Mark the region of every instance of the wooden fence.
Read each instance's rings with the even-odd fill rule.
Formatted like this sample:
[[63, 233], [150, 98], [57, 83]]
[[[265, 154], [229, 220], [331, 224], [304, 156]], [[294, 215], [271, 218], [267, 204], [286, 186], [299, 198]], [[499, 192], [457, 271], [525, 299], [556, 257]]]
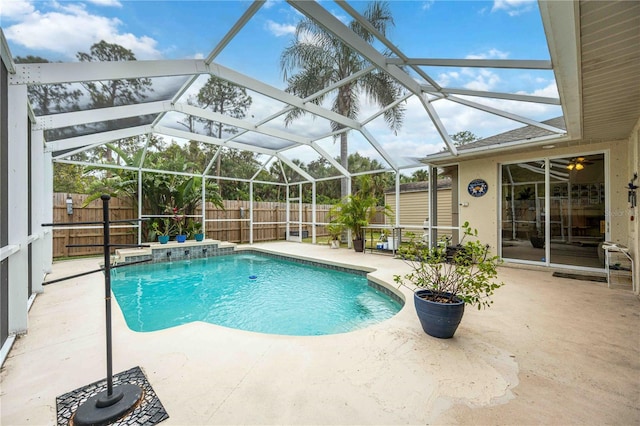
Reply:
[[[96, 255], [101, 253], [101, 248], [68, 248], [68, 244], [103, 244], [103, 233], [102, 226], [84, 226], [76, 228], [67, 228], [53, 229], [53, 257], [66, 257], [90, 255]], [[102, 221], [102, 201], [98, 199], [85, 207], [81, 207], [89, 196], [84, 194], [72, 194], [54, 193], [53, 200], [53, 223]], [[137, 214], [129, 201], [115, 198], [110, 201], [110, 220], [136, 218]], [[118, 227], [113, 226], [110, 232], [110, 239], [112, 244], [135, 244], [137, 234], [134, 228]], [[73, 210], [68, 215], [66, 202], [67, 196], [71, 197]]]
[[[250, 235], [249, 209], [250, 205], [249, 201], [225, 200], [223, 209], [218, 209], [208, 202], [206, 206], [206, 236], [213, 239], [238, 243], [248, 243]], [[62, 228], [53, 230], [53, 258], [93, 255], [101, 254], [101, 248], [69, 248], [68, 244], [102, 244], [102, 227], [95, 227]], [[102, 201], [98, 199], [82, 207], [89, 195], [78, 194], [54, 193], [53, 202], [54, 207], [53, 216], [53, 223], [102, 221]], [[286, 223], [286, 203], [268, 202], [254, 202], [253, 209], [254, 226], [253, 233], [253, 242], [259, 242], [285, 239]], [[112, 198], [110, 202], [111, 220], [117, 220], [137, 218], [137, 210], [129, 199]], [[137, 240], [137, 228], [122, 224], [112, 225], [110, 235], [112, 244], [135, 244]], [[311, 204], [302, 204], [303, 235], [312, 236], [313, 217]], [[325, 223], [329, 221], [328, 216], [331, 205], [316, 205], [316, 223]], [[290, 223], [300, 221], [298, 207], [291, 205]], [[318, 225], [315, 234], [320, 237], [328, 235], [324, 226]], [[66, 201], [68, 196], [72, 198], [73, 213], [68, 215]], [[384, 223], [384, 217], [380, 214], [373, 223]], [[297, 223], [291, 223], [291, 231], [298, 231]], [[196, 215], [201, 216], [201, 210], [197, 210]]]

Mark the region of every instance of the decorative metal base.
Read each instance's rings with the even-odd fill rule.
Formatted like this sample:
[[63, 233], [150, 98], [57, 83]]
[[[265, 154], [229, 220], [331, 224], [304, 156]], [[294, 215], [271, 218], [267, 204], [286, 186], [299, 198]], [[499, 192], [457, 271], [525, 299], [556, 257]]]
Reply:
[[[135, 367], [128, 370], [114, 375], [114, 386], [111, 398], [107, 398], [100, 404], [108, 403], [115, 399], [119, 389], [124, 389], [123, 386], [133, 386], [141, 391], [141, 396], [136, 404], [119, 416], [105, 423], [86, 423], [81, 414], [79, 420], [85, 424], [110, 424], [124, 426], [144, 425], [149, 426], [156, 425], [169, 417], [161, 403], [140, 367]], [[57, 426], [79, 425], [78, 414], [85, 405], [92, 407], [102, 398], [107, 395], [107, 382], [103, 379], [62, 395], [56, 398]], [[129, 398], [127, 390], [122, 393], [121, 402]], [[106, 413], [106, 408], [101, 408], [99, 413]]]
[[143, 391], [139, 386], [131, 384], [124, 384], [119, 386], [115, 386], [111, 395], [108, 395], [108, 391], [104, 391], [88, 399], [86, 402], [79, 406], [73, 418], [73, 425], [78, 426], [85, 426], [89, 425], [96, 426], [107, 425], [122, 417], [134, 409], [140, 401], [143, 395]]

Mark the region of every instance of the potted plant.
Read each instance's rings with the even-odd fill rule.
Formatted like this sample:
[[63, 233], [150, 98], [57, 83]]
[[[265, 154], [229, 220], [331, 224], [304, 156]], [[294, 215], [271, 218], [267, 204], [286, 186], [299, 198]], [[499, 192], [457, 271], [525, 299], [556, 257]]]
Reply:
[[185, 219], [186, 219], [185, 215], [181, 213], [179, 207], [173, 207], [171, 210], [173, 214], [173, 220], [177, 231], [176, 240], [179, 243], [184, 243], [187, 238], [184, 227], [185, 227]]
[[[153, 222], [152, 227], [152, 239], [155, 239], [155, 235], [158, 237], [158, 241], [162, 244], [167, 244], [169, 240], [172, 229], [172, 225], [170, 219], [166, 218], [159, 221]], [[162, 227], [161, 228], [160, 223], [162, 223]]]
[[[353, 245], [356, 252], [364, 252], [365, 229], [374, 218], [377, 212], [378, 199], [370, 192], [364, 189], [346, 197], [342, 201], [331, 209], [331, 215], [336, 221], [351, 231], [352, 235]], [[383, 210], [384, 214], [389, 215], [390, 211], [387, 205]]]
[[542, 229], [536, 225], [534, 227], [534, 231], [535, 232], [530, 235], [530, 241], [533, 247], [535, 248], [539, 248], [543, 249], [545, 246], [545, 238], [542, 232]]
[[[493, 281], [497, 276], [497, 266], [501, 262], [500, 257], [489, 254], [489, 247], [477, 240], [477, 230], [472, 229], [466, 221], [462, 227], [464, 233], [460, 246], [448, 263], [446, 247], [439, 246], [429, 247], [413, 237], [409, 244], [400, 248], [399, 255], [411, 267], [412, 271], [404, 275], [394, 275], [394, 281], [399, 284], [411, 284], [414, 291], [414, 302], [417, 314], [423, 329], [429, 335], [440, 338], [449, 338], [453, 336], [463, 316], [465, 303], [480, 309], [489, 307], [493, 303], [490, 298], [496, 289], [505, 284]], [[474, 238], [466, 241], [467, 237]]]
[[202, 223], [198, 221], [192, 220], [189, 225], [189, 234], [193, 236], [196, 241], [203, 241], [204, 237], [203, 228]]
[[326, 229], [329, 234], [329, 241], [331, 249], [338, 249], [340, 246], [340, 238], [342, 234], [344, 228], [342, 224], [336, 222], [332, 222], [327, 225]]

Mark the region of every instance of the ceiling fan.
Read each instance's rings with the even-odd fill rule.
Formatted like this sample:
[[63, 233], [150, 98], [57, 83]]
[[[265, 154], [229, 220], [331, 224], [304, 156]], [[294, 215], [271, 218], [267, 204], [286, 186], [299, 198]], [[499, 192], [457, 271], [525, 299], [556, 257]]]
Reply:
[[571, 159], [569, 163], [565, 166], [569, 170], [583, 170], [586, 165], [592, 164], [592, 162], [588, 160], [584, 157], [576, 157]]

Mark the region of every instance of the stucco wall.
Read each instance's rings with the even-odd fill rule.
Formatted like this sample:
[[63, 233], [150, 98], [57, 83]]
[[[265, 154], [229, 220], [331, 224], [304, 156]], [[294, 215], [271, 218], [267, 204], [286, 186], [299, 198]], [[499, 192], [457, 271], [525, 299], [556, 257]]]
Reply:
[[[635, 279], [637, 287], [640, 287], [640, 228], [638, 216], [640, 209], [637, 205], [633, 210], [629, 206], [628, 215], [628, 245], [634, 257], [635, 267]], [[640, 173], [640, 118], [631, 134], [628, 148], [629, 180], [630, 180], [634, 172]], [[640, 186], [640, 181], [636, 179], [635, 184]], [[635, 194], [640, 198], [640, 193]], [[634, 220], [630, 220], [632, 216]]]
[[[499, 169], [501, 164], [522, 161], [526, 161], [548, 157], [570, 157], [592, 153], [605, 152], [608, 156], [609, 172], [610, 178], [607, 189], [609, 196], [610, 204], [607, 210], [611, 217], [611, 233], [610, 240], [630, 246], [628, 217], [625, 213], [628, 209], [626, 186], [630, 177], [629, 167], [630, 145], [628, 141], [614, 141], [612, 142], [573, 146], [565, 148], [557, 148], [530, 153], [506, 154], [497, 154], [491, 157], [474, 160], [459, 161], [460, 191], [460, 204], [468, 203], [468, 207], [460, 207], [460, 224], [469, 221], [471, 226], [478, 229], [480, 239], [491, 245], [493, 251], [497, 252], [499, 233], [498, 219], [499, 203]], [[475, 178], [481, 178], [487, 181], [489, 187], [486, 195], [477, 198], [469, 195], [466, 189], [468, 183]], [[635, 144], [637, 145], [638, 131], [635, 131]]]

